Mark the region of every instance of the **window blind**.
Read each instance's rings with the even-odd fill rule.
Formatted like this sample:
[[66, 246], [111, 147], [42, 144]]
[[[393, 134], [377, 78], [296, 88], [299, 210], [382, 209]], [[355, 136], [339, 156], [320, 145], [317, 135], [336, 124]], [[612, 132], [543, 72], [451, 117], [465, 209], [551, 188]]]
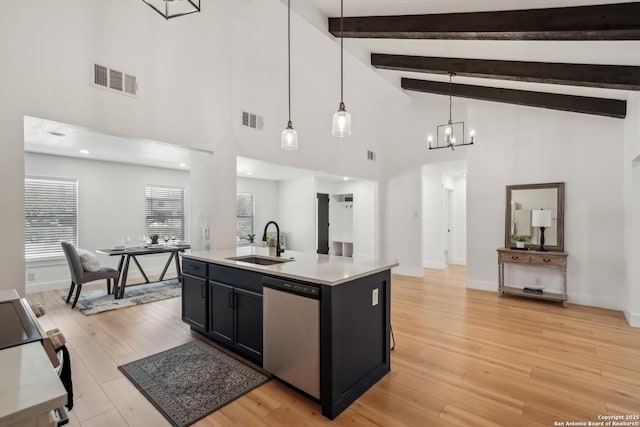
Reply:
[[254, 204], [254, 195], [250, 193], [237, 193], [237, 235], [238, 239], [247, 239], [247, 234], [254, 234], [254, 217], [255, 213]]
[[146, 186], [146, 231], [149, 236], [157, 234], [162, 241], [165, 237], [179, 240], [185, 240], [185, 189], [176, 187]]
[[78, 242], [78, 200], [77, 193], [78, 185], [77, 180], [68, 180], [53, 178], [47, 178], [25, 177], [25, 260], [33, 260], [64, 256], [60, 243], [62, 241], [67, 241], [77, 246]]

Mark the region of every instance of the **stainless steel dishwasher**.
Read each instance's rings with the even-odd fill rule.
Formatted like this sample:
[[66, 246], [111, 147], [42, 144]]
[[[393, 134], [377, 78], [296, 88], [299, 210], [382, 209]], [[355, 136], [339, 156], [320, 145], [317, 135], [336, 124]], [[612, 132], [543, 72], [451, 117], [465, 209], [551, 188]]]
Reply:
[[279, 279], [264, 277], [263, 282], [263, 368], [275, 376], [314, 397], [320, 399], [320, 287]]

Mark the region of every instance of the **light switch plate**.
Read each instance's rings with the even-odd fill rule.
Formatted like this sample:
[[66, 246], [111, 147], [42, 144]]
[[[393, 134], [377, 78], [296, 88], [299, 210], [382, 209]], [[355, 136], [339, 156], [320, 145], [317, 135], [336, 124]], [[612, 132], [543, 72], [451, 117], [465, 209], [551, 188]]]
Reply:
[[372, 306], [374, 306], [378, 305], [379, 300], [378, 298], [379, 292], [378, 288], [372, 290]]

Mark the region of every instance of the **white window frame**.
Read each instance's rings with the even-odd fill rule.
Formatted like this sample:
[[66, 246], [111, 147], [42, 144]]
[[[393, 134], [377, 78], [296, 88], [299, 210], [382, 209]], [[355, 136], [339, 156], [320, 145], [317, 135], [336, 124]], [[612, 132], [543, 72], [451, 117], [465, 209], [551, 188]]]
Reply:
[[149, 215], [149, 191], [182, 191], [182, 216], [164, 216], [167, 218], [181, 218], [181, 233], [176, 232], [176, 240], [188, 240], [187, 207], [187, 189], [183, 187], [153, 184], [147, 184], [145, 187], [145, 232], [149, 239], [152, 234], [158, 234], [159, 238], [159, 242], [162, 242], [164, 236], [167, 235], [170, 237], [173, 235], [171, 231], [163, 232], [157, 230], [150, 229], [149, 221], [150, 217], [164, 217], [158, 214], [154, 215]]
[[[240, 218], [251, 218], [252, 227], [252, 233], [255, 234], [255, 218], [256, 214], [255, 203], [255, 193], [249, 192], [238, 191], [236, 194], [236, 240], [242, 242], [246, 241], [250, 241], [248, 239], [242, 238], [238, 235], [238, 224]], [[237, 205], [239, 195], [250, 195], [252, 199], [252, 215], [248, 216], [240, 216], [238, 212]]]
[[[68, 178], [27, 175], [24, 182], [24, 191], [25, 197], [24, 201], [25, 211], [24, 223], [25, 243], [24, 251], [25, 261], [29, 263], [64, 259], [64, 253], [60, 243], [63, 239], [78, 247], [79, 236], [78, 179]], [[39, 191], [50, 195], [55, 193], [55, 186], [66, 187], [67, 194], [63, 194], [62, 188], [57, 194], [67, 202], [63, 205], [43, 197], [40, 201], [35, 193]], [[33, 210], [33, 206], [42, 203], [42, 210], [57, 208], [57, 212], [53, 213], [38, 215], [39, 220], [36, 220], [36, 214], [26, 217]], [[61, 228], [61, 221], [72, 227], [71, 233], [59, 231], [57, 236], [54, 232], [56, 228]], [[34, 232], [39, 232], [43, 236], [35, 235], [41, 239], [38, 243], [32, 243]], [[30, 190], [29, 185], [35, 185], [39, 181], [42, 188]], [[50, 241], [46, 241], [46, 236], [46, 232]], [[64, 213], [65, 209], [72, 209]], [[51, 236], [56, 238], [51, 240]]]

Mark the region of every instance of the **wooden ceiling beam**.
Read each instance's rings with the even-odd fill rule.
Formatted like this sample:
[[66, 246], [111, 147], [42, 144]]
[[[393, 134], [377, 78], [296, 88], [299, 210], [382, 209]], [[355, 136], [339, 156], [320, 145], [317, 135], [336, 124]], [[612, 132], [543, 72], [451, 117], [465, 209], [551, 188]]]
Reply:
[[[640, 2], [521, 10], [414, 15], [344, 17], [344, 38], [430, 39], [501, 40], [640, 40]], [[329, 32], [335, 36], [340, 38], [340, 18], [329, 18]]]
[[585, 64], [535, 62], [432, 57], [380, 54], [371, 53], [371, 65], [380, 69], [438, 74], [445, 74], [454, 73], [461, 76], [544, 83], [626, 90], [640, 90], [640, 66]]
[[429, 81], [416, 79], [402, 78], [401, 85], [403, 89], [420, 92], [444, 95], [450, 95], [457, 97], [527, 106], [595, 115], [618, 118], [625, 118], [627, 108], [626, 101], [622, 100], [538, 92], [480, 86], [460, 84], [450, 84], [446, 82]]

